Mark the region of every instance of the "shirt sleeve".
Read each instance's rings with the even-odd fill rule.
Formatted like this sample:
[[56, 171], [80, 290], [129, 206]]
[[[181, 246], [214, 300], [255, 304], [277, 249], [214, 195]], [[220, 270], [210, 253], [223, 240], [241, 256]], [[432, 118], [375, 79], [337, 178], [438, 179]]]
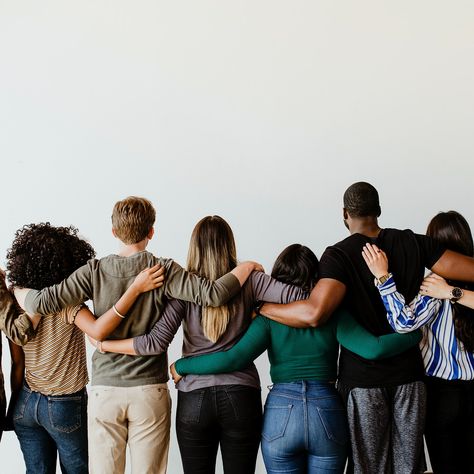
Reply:
[[372, 360], [390, 357], [404, 352], [416, 345], [421, 341], [422, 335], [420, 331], [411, 332], [407, 334], [389, 334], [381, 336], [375, 336], [359, 325], [353, 317], [347, 311], [341, 311], [338, 313], [337, 332], [337, 338], [340, 344], [351, 351], [366, 359]]
[[0, 278], [0, 328], [13, 343], [20, 345], [24, 345], [36, 334], [32, 323], [27, 314], [19, 310], [13, 295], [7, 289], [4, 278]]
[[320, 261], [320, 278], [328, 278], [336, 280], [341, 282], [346, 285], [348, 285], [348, 280], [347, 267], [341, 254], [335, 247], [328, 247], [323, 254]]
[[240, 340], [230, 350], [180, 359], [175, 364], [176, 371], [181, 375], [193, 374], [200, 375], [208, 374], [225, 373], [243, 369], [247, 367], [261, 354], [265, 351], [269, 344], [270, 340], [270, 329], [268, 323], [264, 317], [259, 316], [254, 319], [246, 332]]
[[283, 283], [269, 276], [262, 272], [253, 272], [249, 279], [249, 284], [251, 284], [255, 301], [262, 301], [271, 303], [286, 304], [298, 300], [304, 299], [308, 297], [308, 294], [300, 288], [293, 285]]
[[425, 267], [431, 269], [442, 256], [446, 249], [445, 247], [434, 239], [425, 235], [415, 234], [421, 254]]
[[241, 290], [239, 280], [230, 272], [226, 274], [217, 280], [212, 281], [192, 273], [188, 272], [175, 262], [173, 262], [166, 274], [165, 293], [168, 298], [175, 298], [195, 303], [202, 306], [207, 306], [216, 307], [225, 304]]
[[62, 310], [58, 315], [61, 319], [64, 322], [71, 325], [75, 323], [75, 320], [79, 311], [84, 308], [86, 308], [86, 306], [82, 304], [74, 306], [68, 307]]
[[393, 277], [390, 277], [386, 282], [378, 287], [383, 302], [387, 313], [387, 319], [391, 326], [396, 332], [403, 333], [413, 331], [423, 326], [431, 321], [439, 312], [442, 306], [442, 300], [441, 300], [418, 294], [410, 304], [406, 305], [404, 296], [398, 292]]
[[154, 325], [149, 333], [144, 335], [133, 338], [133, 345], [135, 352], [139, 355], [153, 355], [160, 354], [166, 351], [169, 345], [177, 332], [186, 313], [186, 302], [178, 300], [170, 300], [167, 304], [160, 318]]
[[27, 312], [31, 314], [39, 313], [43, 315], [52, 314], [57, 314], [64, 308], [77, 305], [87, 300], [92, 299], [92, 275], [90, 262], [81, 267], [60, 283], [40, 290], [30, 290], [27, 294], [25, 300], [25, 307]]

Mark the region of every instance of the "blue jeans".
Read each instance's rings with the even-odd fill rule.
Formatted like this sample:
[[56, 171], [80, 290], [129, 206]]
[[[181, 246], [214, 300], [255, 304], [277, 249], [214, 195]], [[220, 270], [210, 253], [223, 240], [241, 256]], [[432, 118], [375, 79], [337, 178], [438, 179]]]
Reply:
[[348, 451], [349, 437], [346, 412], [339, 395], [332, 384], [318, 381], [302, 381], [298, 382], [275, 384], [269, 394], [265, 404], [261, 449], [268, 474], [285, 473], [343, 473]]
[[25, 384], [19, 395], [14, 409], [13, 418], [14, 428], [20, 443], [28, 474], [47, 474], [56, 472], [56, 461], [58, 452], [62, 472], [69, 474], [84, 474], [88, 472], [87, 423], [87, 393], [85, 389], [70, 395], [46, 396], [32, 390]]

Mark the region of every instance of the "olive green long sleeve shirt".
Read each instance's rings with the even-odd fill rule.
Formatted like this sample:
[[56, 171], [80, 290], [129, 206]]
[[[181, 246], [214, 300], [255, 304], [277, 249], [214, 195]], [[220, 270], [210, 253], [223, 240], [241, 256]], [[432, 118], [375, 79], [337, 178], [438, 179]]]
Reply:
[[[147, 333], [159, 319], [169, 298], [176, 298], [207, 306], [218, 306], [224, 304], [240, 291], [239, 280], [230, 272], [214, 282], [188, 272], [171, 259], [157, 258], [145, 250], [128, 257], [110, 255], [99, 260], [93, 259], [59, 284], [39, 291], [32, 290], [26, 295], [25, 305], [28, 312], [44, 314], [58, 313], [64, 307], [78, 304], [87, 300], [92, 300], [95, 314], [103, 314], [115, 304], [141, 270], [159, 263], [166, 269], [166, 280], [162, 287], [140, 295], [122, 323], [110, 334], [109, 339], [123, 339]], [[121, 386], [138, 386], [166, 382], [168, 378], [168, 365], [166, 353], [154, 356], [132, 356], [108, 353], [102, 354], [96, 351], [92, 360], [92, 385]]]

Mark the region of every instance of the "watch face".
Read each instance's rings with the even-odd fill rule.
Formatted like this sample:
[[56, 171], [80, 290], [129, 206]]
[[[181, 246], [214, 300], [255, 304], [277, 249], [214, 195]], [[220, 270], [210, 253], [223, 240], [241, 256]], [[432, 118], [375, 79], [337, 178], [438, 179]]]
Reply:
[[452, 299], [458, 300], [459, 299], [463, 296], [463, 292], [460, 288], [456, 287], [454, 288], [453, 288], [451, 292], [452, 296]]

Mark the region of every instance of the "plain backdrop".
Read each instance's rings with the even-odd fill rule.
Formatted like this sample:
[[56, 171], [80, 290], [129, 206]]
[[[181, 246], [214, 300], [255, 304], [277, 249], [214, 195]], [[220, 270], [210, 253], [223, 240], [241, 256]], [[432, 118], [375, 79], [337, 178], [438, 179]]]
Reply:
[[[474, 28], [474, 4], [470, 1], [447, 2], [443, 0], [356, 1], [208, 0], [193, 1], [57, 0], [0, 0], [0, 146], [2, 205], [0, 235], [1, 266], [16, 229], [27, 223], [48, 221], [55, 225], [75, 224], [102, 257], [118, 249], [111, 232], [110, 217], [114, 201], [131, 194], [149, 197], [157, 207], [156, 233], [149, 250], [185, 263], [189, 237], [195, 223], [205, 215], [218, 214], [226, 218], [234, 230], [240, 259], [256, 259], [269, 271], [274, 259], [285, 246], [296, 241], [310, 246], [319, 256], [328, 245], [347, 236], [342, 221], [342, 193], [349, 184], [361, 180], [370, 181], [380, 190], [382, 206], [381, 226], [410, 228], [423, 233], [430, 218], [440, 210], [458, 209], [473, 224]], [[1, 473], [19, 473], [25, 470], [15, 434], [6, 432], [0, 445]], [[173, 428], [168, 472], [181, 473], [181, 464]], [[257, 360], [265, 398], [269, 380], [266, 354]], [[181, 334], [170, 347], [170, 362], [180, 356]], [[8, 381], [9, 357], [4, 337], [3, 370]], [[257, 473], [265, 472], [259, 457]]]

